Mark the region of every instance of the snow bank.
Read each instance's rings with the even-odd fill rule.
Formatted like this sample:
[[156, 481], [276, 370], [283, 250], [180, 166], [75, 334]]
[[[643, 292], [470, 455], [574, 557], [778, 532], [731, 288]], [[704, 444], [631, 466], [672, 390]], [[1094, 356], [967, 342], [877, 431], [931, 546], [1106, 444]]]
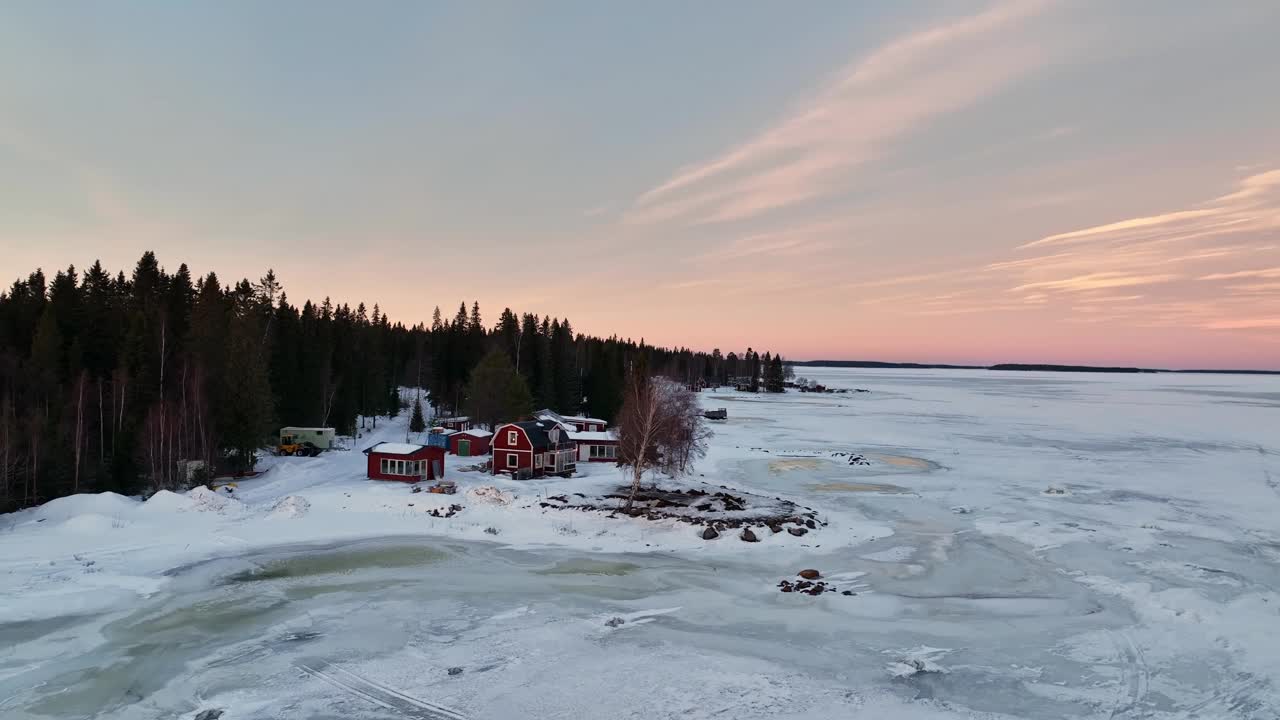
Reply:
[[139, 501], [111, 492], [94, 494], [79, 494], [56, 499], [44, 504], [33, 511], [33, 519], [54, 522], [64, 522], [78, 516], [91, 514], [111, 517], [112, 516], [130, 514], [140, 505]]
[[192, 501], [190, 509], [201, 512], [234, 513], [242, 511], [244, 507], [242, 503], [232, 497], [210, 490], [206, 487], [200, 486], [189, 491], [187, 495]]
[[271, 517], [296, 518], [300, 518], [307, 514], [310, 508], [310, 502], [303, 497], [291, 495], [283, 498], [275, 504], [270, 513]]
[[166, 490], [160, 490], [154, 494], [142, 504], [141, 509], [149, 513], [163, 513], [181, 511], [190, 509], [193, 504], [193, 498]]

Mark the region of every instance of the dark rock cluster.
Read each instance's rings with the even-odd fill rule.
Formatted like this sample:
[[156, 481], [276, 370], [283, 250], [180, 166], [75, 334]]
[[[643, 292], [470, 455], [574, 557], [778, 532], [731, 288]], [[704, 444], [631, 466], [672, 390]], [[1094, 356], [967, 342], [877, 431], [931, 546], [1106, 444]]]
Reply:
[[428, 514], [434, 517], [443, 518], [448, 518], [453, 516], [465, 508], [461, 505], [455, 504], [451, 504], [447, 509], [443, 510], [436, 508], [431, 510]]

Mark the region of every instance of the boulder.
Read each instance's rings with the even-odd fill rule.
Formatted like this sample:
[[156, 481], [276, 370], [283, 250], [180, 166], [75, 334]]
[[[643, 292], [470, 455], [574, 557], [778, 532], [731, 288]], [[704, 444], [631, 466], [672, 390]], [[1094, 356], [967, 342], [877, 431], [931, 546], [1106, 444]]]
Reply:
[[788, 533], [794, 536], [800, 537], [808, 533], [808, 529], [803, 527], [793, 527], [787, 529]]
[[740, 539], [745, 542], [759, 542], [758, 538], [750, 528], [744, 528], [740, 535]]
[[194, 718], [194, 720], [217, 720], [224, 714], [224, 710], [220, 709], [207, 709], [198, 713]]
[[807, 580], [815, 580], [821, 577], [821, 573], [815, 569], [803, 569], [797, 573], [798, 576]]
[[719, 537], [719, 533], [712, 527], [707, 527], [701, 534], [702, 539], [707, 540], [711, 540], [715, 539]]

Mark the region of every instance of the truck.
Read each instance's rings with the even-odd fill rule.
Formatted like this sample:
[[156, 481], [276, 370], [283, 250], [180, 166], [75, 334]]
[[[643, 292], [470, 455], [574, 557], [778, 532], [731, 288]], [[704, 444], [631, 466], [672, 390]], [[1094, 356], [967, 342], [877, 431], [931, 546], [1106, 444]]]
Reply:
[[314, 456], [332, 447], [335, 439], [335, 430], [331, 428], [293, 427], [282, 427], [279, 433], [279, 440], [276, 450], [277, 455], [291, 455]]

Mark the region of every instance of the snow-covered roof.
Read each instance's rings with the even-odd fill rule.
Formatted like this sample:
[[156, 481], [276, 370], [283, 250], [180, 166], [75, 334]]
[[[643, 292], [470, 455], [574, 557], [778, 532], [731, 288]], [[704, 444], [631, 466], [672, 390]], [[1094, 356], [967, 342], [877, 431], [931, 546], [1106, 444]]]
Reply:
[[581, 416], [563, 416], [556, 412], [548, 409], [543, 409], [534, 413], [535, 417], [543, 419], [547, 419], [558, 422], [579, 423], [589, 423], [607, 425], [607, 421], [597, 418], [593, 418]]
[[619, 439], [612, 431], [572, 431], [568, 433], [568, 437], [575, 442], [591, 442], [610, 441], [615, 442]]
[[487, 430], [477, 429], [468, 429], [470, 430], [459, 431], [453, 434], [477, 437], [488, 437], [492, 436], [492, 432]]
[[406, 455], [414, 453], [422, 449], [427, 446], [411, 443], [381, 442], [369, 448], [366, 452], [376, 452], [385, 454], [402, 455]]
[[434, 427], [429, 429], [430, 434], [447, 435], [451, 435], [457, 433], [458, 431], [451, 429], [440, 427]]
[[458, 416], [456, 417], [443, 417], [435, 418], [436, 421], [442, 423], [447, 423], [466, 422], [470, 420], [470, 416]]

